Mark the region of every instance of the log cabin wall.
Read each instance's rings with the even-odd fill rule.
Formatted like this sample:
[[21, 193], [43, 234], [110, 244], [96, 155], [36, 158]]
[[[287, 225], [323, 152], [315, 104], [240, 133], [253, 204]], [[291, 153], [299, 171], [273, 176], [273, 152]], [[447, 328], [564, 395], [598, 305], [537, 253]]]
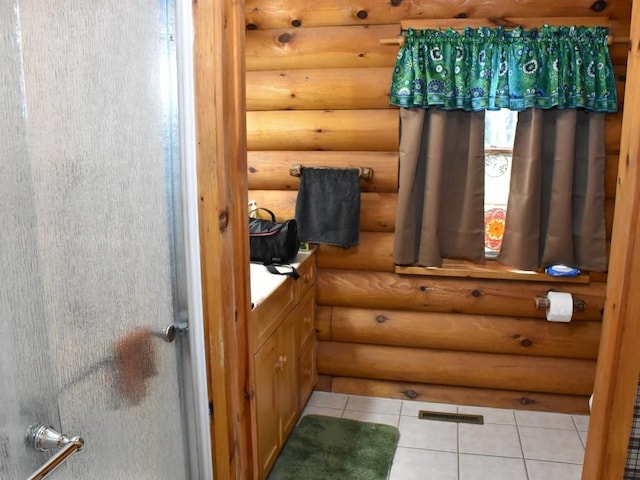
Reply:
[[[606, 115], [606, 169], [607, 227], [610, 240], [615, 195], [631, 7], [631, 0], [604, 2], [565, 0], [529, 2], [501, 1], [434, 2], [430, 0], [349, 2], [345, 0], [296, 1], [292, 0], [249, 0], [245, 1], [248, 180], [249, 198], [274, 211], [279, 219], [293, 218], [299, 179], [288, 174], [291, 166], [371, 167], [375, 173], [370, 181], [362, 180], [360, 245], [347, 249], [322, 245], [318, 247], [317, 319], [319, 390], [417, 400], [566, 412], [586, 412], [593, 385], [603, 311], [606, 275], [592, 275], [586, 282], [558, 283], [541, 276], [532, 281], [484, 274], [456, 276], [403, 275], [396, 273], [392, 253], [398, 181], [399, 109], [388, 105], [388, 91], [398, 46], [380, 41], [401, 35], [400, 21], [414, 18], [566, 17], [569, 25], [574, 17], [608, 17], [611, 21], [611, 52], [618, 81], [619, 113]], [[544, 312], [535, 308], [534, 299], [552, 289], [569, 292], [586, 301], [587, 310], [575, 314], [571, 323], [547, 323]]]

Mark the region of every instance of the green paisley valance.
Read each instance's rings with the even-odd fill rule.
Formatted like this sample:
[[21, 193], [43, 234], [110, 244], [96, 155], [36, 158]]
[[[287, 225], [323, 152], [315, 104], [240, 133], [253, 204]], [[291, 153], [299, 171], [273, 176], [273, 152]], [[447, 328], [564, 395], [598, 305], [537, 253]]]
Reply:
[[508, 109], [519, 111], [529, 108], [577, 108], [599, 112], [617, 112], [617, 100], [614, 73], [607, 43], [608, 29], [604, 27], [544, 26], [540, 28], [526, 30], [520, 27], [510, 30], [500, 27], [467, 28], [459, 32], [451, 28], [442, 30], [408, 30], [396, 61], [390, 94], [390, 104], [402, 107], [436, 107], [449, 110], [458, 109], [470, 111]]

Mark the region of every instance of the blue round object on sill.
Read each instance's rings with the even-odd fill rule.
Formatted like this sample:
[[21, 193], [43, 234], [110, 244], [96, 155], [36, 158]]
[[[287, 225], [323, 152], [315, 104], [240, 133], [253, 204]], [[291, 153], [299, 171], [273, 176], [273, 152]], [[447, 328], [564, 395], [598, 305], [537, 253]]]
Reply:
[[576, 268], [565, 265], [560, 264], [558, 265], [553, 265], [546, 268], [545, 271], [548, 275], [552, 276], [561, 277], [574, 277], [580, 274], [580, 270]]

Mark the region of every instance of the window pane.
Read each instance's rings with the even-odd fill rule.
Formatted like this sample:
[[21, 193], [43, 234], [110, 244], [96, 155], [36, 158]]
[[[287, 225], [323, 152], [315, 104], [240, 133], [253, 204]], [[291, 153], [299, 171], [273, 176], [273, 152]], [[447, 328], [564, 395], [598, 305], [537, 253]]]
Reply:
[[515, 131], [517, 120], [517, 112], [506, 109], [502, 109], [497, 111], [485, 111], [485, 149], [505, 149], [512, 150], [513, 146]]
[[518, 113], [505, 109], [497, 111], [485, 111], [485, 197], [484, 201], [485, 217], [485, 254], [487, 258], [495, 257], [499, 251], [504, 231], [511, 173], [512, 150]]

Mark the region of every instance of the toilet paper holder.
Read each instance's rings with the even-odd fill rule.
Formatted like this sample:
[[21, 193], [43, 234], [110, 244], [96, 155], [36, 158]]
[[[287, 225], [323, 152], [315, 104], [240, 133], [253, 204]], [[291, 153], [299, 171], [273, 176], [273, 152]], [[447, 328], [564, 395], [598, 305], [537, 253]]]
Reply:
[[[547, 296], [538, 296], [534, 299], [536, 310], [545, 310], [550, 307], [550, 302]], [[574, 311], [580, 312], [584, 312], [586, 309], [586, 302], [578, 297], [572, 296], [573, 302]]]

